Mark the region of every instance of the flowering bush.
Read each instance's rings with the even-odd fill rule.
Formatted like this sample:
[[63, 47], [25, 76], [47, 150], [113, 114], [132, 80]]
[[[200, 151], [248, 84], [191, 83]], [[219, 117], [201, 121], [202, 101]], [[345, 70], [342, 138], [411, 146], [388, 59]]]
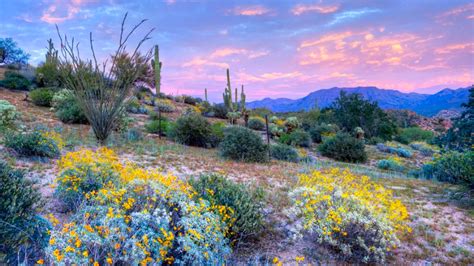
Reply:
[[19, 114], [16, 109], [16, 107], [9, 102], [5, 100], [0, 100], [0, 129], [3, 128], [7, 128], [13, 126], [15, 120], [18, 118]]
[[171, 100], [167, 99], [157, 99], [155, 102], [155, 106], [157, 110], [158, 111], [168, 113], [174, 112], [176, 109], [176, 108]]
[[314, 171], [308, 174], [300, 174], [298, 186], [289, 194], [292, 201], [293, 207], [289, 210], [302, 220], [302, 225], [294, 227], [296, 235], [300, 237], [306, 232], [313, 233], [318, 242], [327, 244], [340, 252], [348, 259], [366, 262], [383, 262], [389, 252], [399, 244], [398, 234], [412, 231], [407, 225], [408, 215], [407, 209], [399, 200], [395, 200], [391, 191], [378, 184], [371, 182], [367, 176], [357, 176], [346, 170], [341, 170], [337, 168], [333, 168], [322, 171]]
[[[68, 223], [60, 225], [54, 217], [49, 217], [55, 227], [51, 232], [50, 245], [47, 249], [48, 259], [55, 264], [68, 264], [72, 263], [85, 264], [119, 264], [140, 265], [169, 263], [186, 264], [215, 264], [230, 253], [227, 237], [231, 218], [225, 213], [231, 213], [230, 209], [224, 206], [212, 205], [207, 201], [196, 197], [197, 194], [191, 186], [174, 176], [162, 174], [156, 171], [142, 169], [132, 164], [121, 164], [114, 152], [106, 148], [99, 148], [96, 153], [89, 150], [82, 150], [68, 154], [62, 158], [58, 164], [62, 174], [57, 181], [59, 188], [65, 179], [71, 191], [78, 187], [77, 192], [81, 191], [83, 201], [81, 207]], [[113, 176], [112, 180], [104, 180], [97, 189], [80, 190], [81, 184], [86, 183], [88, 176], [80, 175], [82, 169], [95, 172], [100, 176]], [[75, 176], [64, 174], [74, 170]]]
[[5, 146], [12, 149], [22, 156], [34, 156], [54, 158], [60, 155], [60, 150], [64, 148], [65, 144], [61, 137], [58, 133], [54, 131], [39, 130], [35, 130], [31, 132], [11, 132], [5, 136]]

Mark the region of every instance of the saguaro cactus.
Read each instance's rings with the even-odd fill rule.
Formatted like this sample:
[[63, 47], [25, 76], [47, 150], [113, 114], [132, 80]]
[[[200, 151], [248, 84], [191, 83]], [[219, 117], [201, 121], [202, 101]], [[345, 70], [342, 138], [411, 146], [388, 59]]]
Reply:
[[45, 58], [46, 56], [46, 59], [45, 63], [47, 64], [51, 63], [52, 64], [56, 64], [58, 59], [58, 52], [54, 47], [54, 45], [52, 39], [49, 39], [48, 41], [48, 45], [47, 50], [48, 48]]
[[208, 102], [208, 95], [207, 88], [205, 88], [205, 101]]
[[232, 96], [232, 92], [230, 80], [230, 76], [229, 69], [226, 70], [227, 78], [227, 86], [224, 91], [223, 96], [224, 103], [226, 107], [229, 112], [234, 112], [234, 106]]
[[160, 97], [161, 89], [161, 76], [162, 62], [160, 62], [159, 55], [159, 46], [157, 45], [155, 45], [154, 50], [154, 60], [152, 60], [152, 64], [154, 72], [155, 82], [156, 95], [159, 97]]

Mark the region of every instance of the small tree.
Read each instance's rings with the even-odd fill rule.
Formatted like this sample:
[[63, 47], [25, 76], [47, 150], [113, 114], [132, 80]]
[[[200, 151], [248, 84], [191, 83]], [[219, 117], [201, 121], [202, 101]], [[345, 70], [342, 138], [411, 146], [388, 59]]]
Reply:
[[21, 48], [17, 47], [17, 43], [11, 38], [0, 38], [0, 64], [15, 64], [26, 65], [30, 56], [30, 55], [24, 52]]
[[119, 44], [117, 49], [110, 59], [111, 63], [110, 68], [106, 61], [102, 64], [98, 64], [93, 45], [92, 33], [90, 33], [90, 44], [93, 60], [84, 60], [79, 56], [78, 45], [74, 40], [68, 40], [67, 36], [62, 37], [57, 27], [58, 34], [61, 42], [61, 55], [59, 58], [58, 67], [63, 81], [66, 87], [72, 91], [79, 104], [90, 123], [97, 139], [100, 144], [104, 144], [117, 122], [130, 95], [133, 85], [143, 74], [151, 56], [151, 49], [145, 55], [141, 55], [138, 50], [146, 40], [150, 39], [151, 29], [138, 43], [132, 53], [125, 51], [127, 42], [131, 35], [147, 20], [143, 20], [132, 28], [128, 33], [124, 31], [127, 14], [125, 14], [121, 27], [120, 39]]

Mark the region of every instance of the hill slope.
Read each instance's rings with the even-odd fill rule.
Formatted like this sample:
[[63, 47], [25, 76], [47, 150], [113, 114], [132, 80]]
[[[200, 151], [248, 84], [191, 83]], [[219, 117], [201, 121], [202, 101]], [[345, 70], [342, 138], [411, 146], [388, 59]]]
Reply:
[[341, 91], [345, 91], [349, 93], [359, 93], [365, 98], [371, 101], [377, 101], [382, 109], [406, 109], [411, 110], [423, 115], [430, 116], [436, 115], [440, 110], [460, 110], [462, 103], [467, 101], [468, 95], [468, 88], [462, 88], [455, 90], [449, 89], [445, 89], [433, 95], [414, 93], [404, 93], [399, 91], [380, 89], [376, 87], [365, 87], [343, 88], [333, 87], [335, 88], [326, 89], [315, 91], [302, 98], [294, 100], [283, 98], [275, 99], [265, 98], [265, 99], [248, 103], [249, 108], [253, 108], [264, 107], [276, 112], [284, 112], [304, 110], [309, 110], [317, 103], [320, 108], [328, 107], [339, 95]]

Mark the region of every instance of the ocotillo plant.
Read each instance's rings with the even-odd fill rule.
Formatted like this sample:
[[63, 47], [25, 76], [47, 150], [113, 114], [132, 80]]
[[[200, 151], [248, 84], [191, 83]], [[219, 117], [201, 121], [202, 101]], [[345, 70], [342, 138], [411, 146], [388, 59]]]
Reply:
[[154, 50], [154, 59], [151, 59], [154, 72], [155, 82], [156, 95], [159, 97], [160, 97], [161, 87], [161, 76], [162, 62], [160, 62], [159, 55], [159, 46], [157, 45], [155, 45]]

